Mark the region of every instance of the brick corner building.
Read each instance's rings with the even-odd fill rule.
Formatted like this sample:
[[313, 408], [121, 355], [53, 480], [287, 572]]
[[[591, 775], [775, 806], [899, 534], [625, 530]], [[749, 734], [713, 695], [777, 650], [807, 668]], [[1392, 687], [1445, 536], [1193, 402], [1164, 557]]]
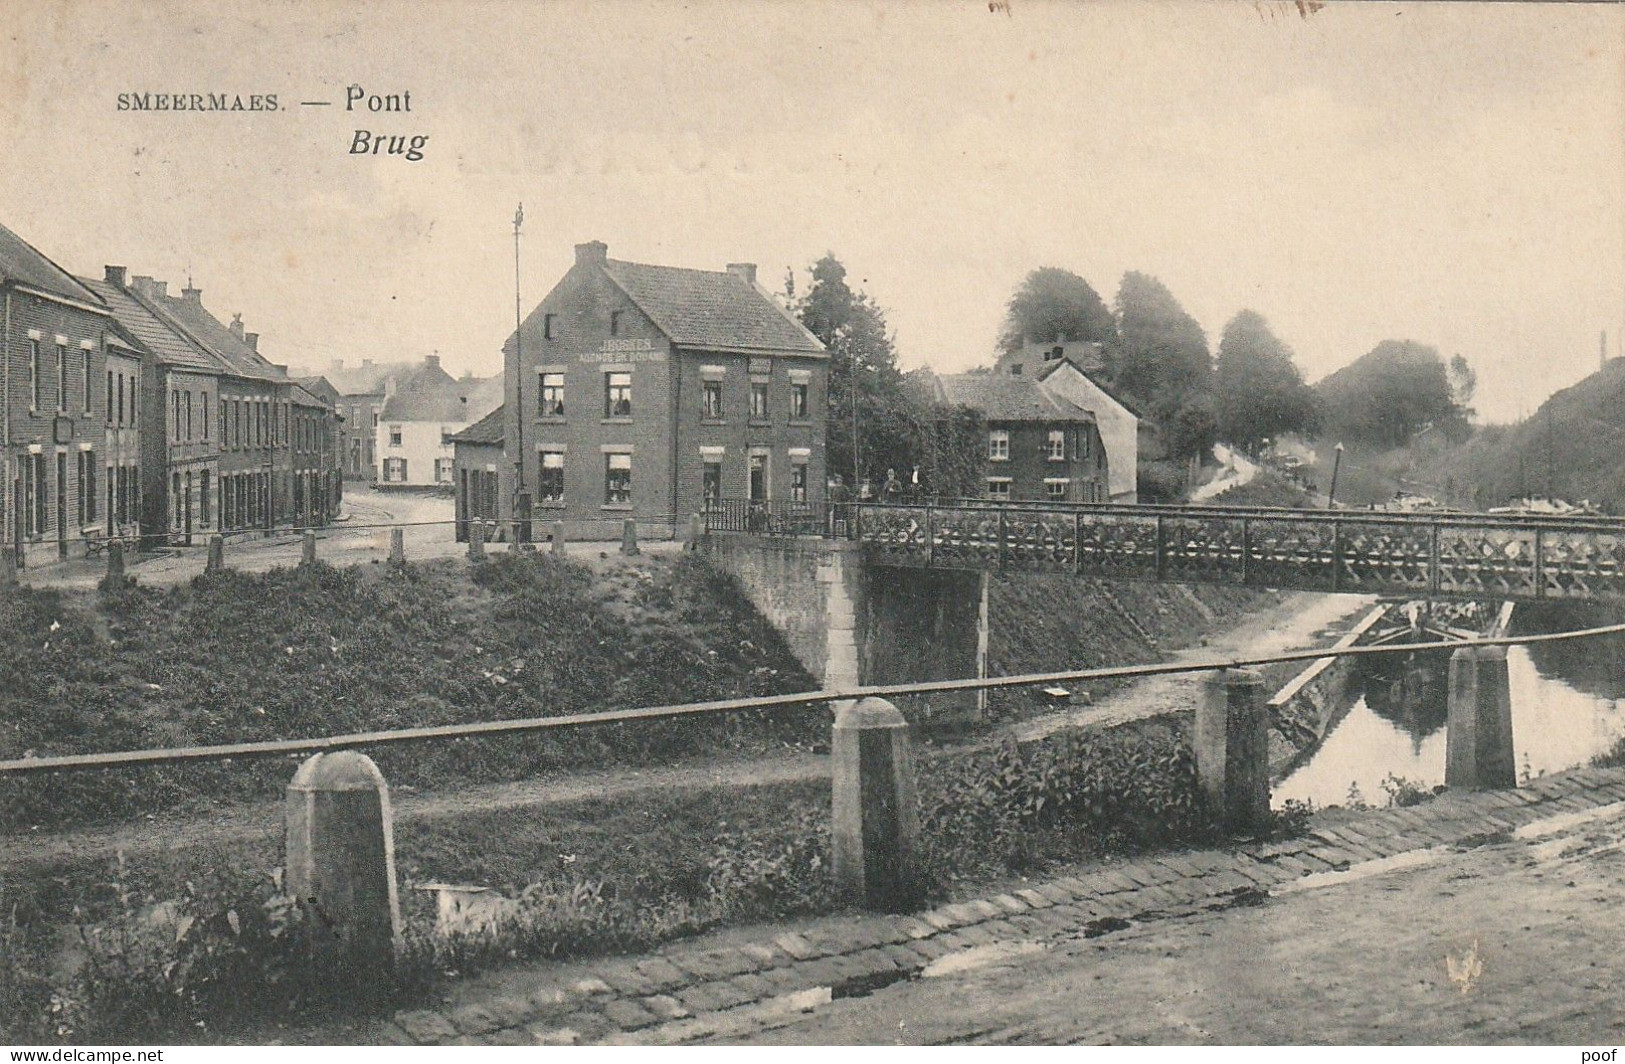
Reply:
[[825, 475], [824, 421], [828, 357], [822, 344], [756, 283], [754, 264], [737, 263], [717, 272], [610, 260], [605, 243], [577, 244], [575, 263], [505, 343], [505, 398], [501, 430], [503, 460], [497, 472], [498, 507], [504, 520], [511, 518], [516, 498], [528, 498], [532, 522], [564, 522], [571, 538], [612, 538], [628, 516], [653, 532], [678, 530], [710, 501], [725, 498], [815, 502], [822, 498]]

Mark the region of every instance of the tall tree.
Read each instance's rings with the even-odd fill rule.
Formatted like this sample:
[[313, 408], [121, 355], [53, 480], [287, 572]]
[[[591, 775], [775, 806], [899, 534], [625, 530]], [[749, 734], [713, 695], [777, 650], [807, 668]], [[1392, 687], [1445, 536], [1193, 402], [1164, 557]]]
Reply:
[[1321, 381], [1316, 387], [1327, 415], [1328, 424], [1340, 437], [1385, 449], [1405, 446], [1422, 430], [1430, 427], [1454, 435], [1458, 426], [1465, 427], [1465, 417], [1455, 398], [1458, 387], [1469, 395], [1471, 391], [1471, 370], [1462, 359], [1454, 383], [1437, 349], [1411, 340], [1384, 340], [1369, 352]]
[[1195, 319], [1185, 311], [1165, 285], [1154, 277], [1131, 270], [1123, 276], [1115, 301], [1119, 339], [1114, 362], [1113, 384], [1167, 421], [1173, 421], [1180, 410], [1211, 389], [1212, 364], [1205, 334]]
[[1030, 272], [1008, 302], [1005, 321], [999, 337], [999, 348], [1006, 353], [1019, 350], [1025, 341], [1052, 342], [1065, 340], [1098, 342], [1110, 345], [1116, 341], [1116, 322], [1111, 312], [1099, 295], [1083, 278], [1064, 269], [1045, 267]]
[[867, 294], [854, 291], [847, 282], [847, 270], [833, 253], [828, 253], [811, 267], [812, 284], [796, 309], [802, 324], [825, 344], [830, 354], [826, 440], [828, 471], [852, 479], [881, 480], [889, 468], [906, 477], [917, 460], [917, 427], [922, 418], [910, 406], [883, 311]]
[[1219, 438], [1256, 455], [1263, 441], [1287, 432], [1312, 431], [1318, 425], [1318, 409], [1314, 392], [1304, 383], [1289, 347], [1275, 336], [1264, 318], [1252, 310], [1242, 310], [1225, 326], [1215, 365], [1215, 396]]

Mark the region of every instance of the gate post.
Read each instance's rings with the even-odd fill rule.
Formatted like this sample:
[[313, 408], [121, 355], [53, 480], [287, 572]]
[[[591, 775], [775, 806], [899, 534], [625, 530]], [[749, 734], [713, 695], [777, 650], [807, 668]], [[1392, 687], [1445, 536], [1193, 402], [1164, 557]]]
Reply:
[[1205, 678], [1203, 697], [1197, 706], [1194, 741], [1199, 784], [1211, 808], [1217, 812], [1227, 830], [1239, 833], [1261, 831], [1267, 826], [1270, 812], [1270, 788], [1268, 764], [1268, 711], [1261, 697], [1262, 675], [1251, 669], [1212, 670]]
[[1506, 648], [1464, 646], [1452, 652], [1449, 669], [1446, 765], [1446, 787], [1469, 789], [1509, 789], [1517, 786]]
[[123, 544], [117, 540], [112, 540], [107, 547], [107, 564], [106, 581], [108, 586], [114, 588], [123, 586], [125, 579], [125, 570]]
[[469, 533], [467, 553], [468, 559], [473, 562], [483, 562], [485, 557], [485, 524], [478, 519], [469, 521]]
[[390, 530], [390, 544], [388, 564], [396, 568], [404, 568], [406, 560], [404, 548], [404, 532], [402, 528], [397, 527]]
[[845, 702], [838, 708], [832, 731], [831, 755], [833, 779], [832, 869], [838, 895], [871, 910], [899, 912], [917, 907], [923, 899], [915, 846], [919, 830], [914, 769], [908, 727], [901, 713], [888, 701], [870, 697], [856, 703]]
[[302, 547], [301, 566], [312, 566], [317, 560], [316, 547], [316, 537], [314, 531], [307, 528], [303, 533], [302, 540]]
[[221, 572], [224, 568], [223, 552], [224, 544], [223, 536], [218, 533], [210, 536], [208, 544], [208, 553], [206, 567], [206, 572]]
[[303, 763], [286, 789], [285, 888], [304, 911], [309, 934], [309, 961], [312, 971], [337, 999], [347, 996], [378, 997], [387, 989], [401, 928], [394, 863], [391, 810], [387, 785], [372, 759], [352, 750], [317, 754]]
[[620, 553], [627, 556], [634, 556], [640, 554], [637, 539], [637, 527], [635, 518], [626, 518], [623, 522], [623, 528], [622, 541]]
[[556, 555], [562, 556], [566, 553], [565, 540], [565, 525], [563, 521], [554, 521], [553, 526], [551, 552]]

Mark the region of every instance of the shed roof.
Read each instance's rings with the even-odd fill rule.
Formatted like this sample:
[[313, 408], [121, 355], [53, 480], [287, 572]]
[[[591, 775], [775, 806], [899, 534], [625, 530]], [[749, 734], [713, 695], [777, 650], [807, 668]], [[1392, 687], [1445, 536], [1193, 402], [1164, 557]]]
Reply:
[[456, 443], [502, 446], [504, 442], [504, 405], [497, 408], [473, 424], [451, 436], [451, 442]]

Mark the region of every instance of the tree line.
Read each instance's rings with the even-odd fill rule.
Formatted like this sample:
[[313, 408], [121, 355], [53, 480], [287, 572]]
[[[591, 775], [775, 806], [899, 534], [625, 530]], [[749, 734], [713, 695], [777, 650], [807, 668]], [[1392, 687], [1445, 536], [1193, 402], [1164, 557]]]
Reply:
[[[1470, 429], [1474, 373], [1460, 354], [1446, 363], [1434, 348], [1409, 340], [1388, 340], [1313, 387], [1306, 383], [1291, 348], [1274, 333], [1264, 316], [1244, 308], [1226, 324], [1214, 352], [1202, 327], [1160, 280], [1140, 271], [1125, 272], [1111, 305], [1082, 277], [1065, 269], [1045, 267], [1030, 271], [1010, 297], [996, 344], [999, 353], [1019, 351], [1025, 343], [1098, 342], [1104, 355], [1098, 382], [1147, 421], [1156, 446], [1150, 460], [1179, 465], [1208, 458], [1219, 441], [1254, 456], [1282, 434], [1325, 435], [1378, 447], [1399, 447], [1431, 428], [1458, 440]], [[985, 428], [975, 410], [945, 408], [933, 399], [928, 373], [904, 374], [898, 366], [895, 340], [881, 307], [866, 293], [852, 288], [844, 264], [831, 252], [810, 266], [810, 288], [798, 294], [793, 273], [785, 275], [785, 297], [803, 324], [827, 346], [830, 356], [826, 444], [829, 470], [849, 481], [881, 483], [890, 470], [911, 486], [917, 469], [920, 489], [938, 495], [979, 495]]]

